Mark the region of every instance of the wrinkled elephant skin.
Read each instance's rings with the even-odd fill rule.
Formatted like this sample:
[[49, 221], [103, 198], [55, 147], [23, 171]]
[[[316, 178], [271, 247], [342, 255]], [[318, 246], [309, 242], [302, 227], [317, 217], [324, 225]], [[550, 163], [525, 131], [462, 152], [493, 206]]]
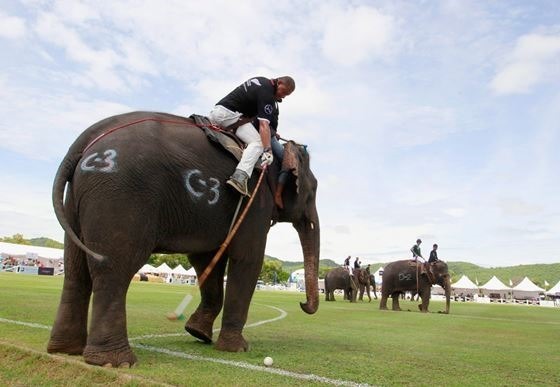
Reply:
[[[137, 362], [128, 342], [125, 301], [131, 279], [153, 253], [184, 253], [200, 276], [224, 241], [239, 199], [239, 194], [225, 183], [238, 163], [230, 154], [208, 140], [205, 134], [187, 118], [160, 113], [136, 112], [108, 118], [88, 128], [73, 144], [58, 169], [53, 188], [53, 203], [57, 217], [65, 232], [65, 276], [60, 302], [47, 351], [83, 355], [86, 362], [97, 365], [128, 366]], [[304, 255], [306, 302], [301, 304], [305, 313], [314, 313], [318, 307], [319, 221], [315, 205], [317, 182], [309, 167], [309, 155], [304, 147], [289, 142], [285, 144], [285, 169], [292, 171], [283, 191], [284, 210], [275, 210], [273, 192], [279, 165], [273, 163], [236, 235], [200, 289], [201, 301], [184, 328], [202, 341], [211, 342], [214, 320], [222, 312], [221, 329], [215, 345], [217, 349], [235, 352], [248, 350], [249, 346], [242, 333], [247, 317], [248, 309], [262, 265], [268, 231], [273, 221], [293, 223], [299, 235]], [[256, 169], [248, 185], [251, 191], [255, 187], [260, 171]], [[88, 333], [88, 310], [91, 298], [92, 306]], [[224, 290], [226, 267], [228, 279]]]

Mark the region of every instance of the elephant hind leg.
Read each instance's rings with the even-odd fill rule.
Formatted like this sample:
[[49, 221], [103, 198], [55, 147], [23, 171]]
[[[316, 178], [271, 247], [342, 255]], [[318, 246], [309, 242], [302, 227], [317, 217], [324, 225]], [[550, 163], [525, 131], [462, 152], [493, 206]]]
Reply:
[[67, 236], [65, 239], [65, 275], [61, 297], [55, 322], [53, 326], [47, 348], [47, 353], [63, 353], [71, 355], [82, 355], [87, 341], [87, 329], [88, 311], [92, 288], [92, 283], [88, 269], [85, 253], [78, 248]]
[[[227, 259], [226, 257], [222, 257], [209, 275], [200, 289], [201, 297], [201, 302], [196, 310], [185, 324], [185, 330], [194, 337], [206, 343], [212, 343], [213, 325], [215, 320], [222, 308], [223, 304], [223, 280]], [[203, 273], [209, 261], [211, 260], [215, 253], [194, 254], [190, 255], [189, 259], [195, 269], [198, 277]]]

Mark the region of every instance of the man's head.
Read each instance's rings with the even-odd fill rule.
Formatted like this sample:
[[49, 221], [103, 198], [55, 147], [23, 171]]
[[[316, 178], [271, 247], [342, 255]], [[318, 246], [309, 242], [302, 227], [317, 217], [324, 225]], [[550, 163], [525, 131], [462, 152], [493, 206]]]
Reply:
[[438, 246], [437, 244], [434, 244], [433, 247], [434, 250], [437, 250]]
[[275, 96], [277, 101], [281, 102], [283, 98], [291, 94], [295, 89], [295, 83], [294, 79], [289, 76], [283, 76], [278, 78], [277, 79], [277, 85], [276, 92]]
[[417, 239], [416, 243], [418, 244], [418, 245], [422, 243], [421, 239]]

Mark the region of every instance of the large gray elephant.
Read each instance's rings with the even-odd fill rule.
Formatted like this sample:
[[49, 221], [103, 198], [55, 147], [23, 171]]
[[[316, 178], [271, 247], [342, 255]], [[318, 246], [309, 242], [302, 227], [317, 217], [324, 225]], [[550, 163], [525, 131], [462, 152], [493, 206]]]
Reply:
[[421, 312], [428, 312], [428, 309], [432, 285], [437, 284], [443, 287], [445, 291], [446, 303], [446, 308], [445, 313], [449, 313], [451, 286], [447, 263], [440, 261], [429, 264], [425, 264], [409, 260], [402, 260], [389, 263], [384, 269], [381, 289], [381, 293], [380, 309], [387, 309], [387, 300], [390, 295], [393, 301], [392, 306], [392, 310], [401, 310], [399, 304], [399, 298], [400, 294], [406, 291], [418, 292], [423, 302], [418, 306]]
[[334, 294], [334, 290], [340, 289], [344, 291], [344, 299], [347, 299], [351, 302], [356, 302], [357, 293], [358, 287], [357, 282], [353, 276], [351, 277], [347, 269], [343, 267], [336, 267], [327, 272], [324, 279], [325, 293], [325, 301], [335, 301]]
[[[204, 133], [191, 119], [162, 113], [135, 112], [105, 119], [87, 129], [71, 146], [56, 174], [53, 190], [53, 202], [56, 215], [65, 232], [65, 275], [60, 303], [47, 350], [51, 353], [83, 354], [86, 363], [98, 365], [127, 366], [137, 361], [127, 339], [125, 299], [131, 279], [153, 253], [186, 253], [199, 278], [226, 238], [240, 195], [224, 183], [235, 169], [237, 160], [218, 145], [209, 141]], [[309, 167], [309, 156], [305, 148], [289, 141], [285, 146], [284, 167], [293, 171], [283, 191], [284, 210], [275, 209], [273, 198], [275, 175], [273, 168], [257, 192], [254, 202], [233, 240], [200, 289], [201, 302], [184, 326], [190, 334], [207, 343], [211, 342], [214, 321], [223, 308], [222, 327], [214, 347], [227, 351], [247, 351], [249, 346], [242, 334], [249, 306], [262, 265], [268, 231], [272, 222], [291, 222], [299, 234], [304, 256], [306, 302], [300, 304], [303, 311], [312, 315], [318, 308], [318, 275], [320, 228], [315, 202], [317, 182]], [[256, 170], [249, 185], [252, 192], [260, 174]], [[93, 292], [92, 313], [88, 333], [88, 307]], [[228, 281], [224, 292], [224, 275], [227, 266]], [[63, 196], [66, 185], [66, 197], [63, 204]]]

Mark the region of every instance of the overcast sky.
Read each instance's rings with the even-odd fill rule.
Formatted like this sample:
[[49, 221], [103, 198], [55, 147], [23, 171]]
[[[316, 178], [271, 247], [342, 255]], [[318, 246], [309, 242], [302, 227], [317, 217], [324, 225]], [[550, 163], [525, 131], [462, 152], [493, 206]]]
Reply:
[[[224, 95], [250, 76], [294, 76], [297, 90], [281, 104], [279, 134], [309, 145], [314, 173], [319, 180], [318, 207], [321, 224], [321, 256], [341, 263], [346, 255], [359, 256], [364, 264], [410, 257], [409, 248], [421, 237], [424, 256], [438, 242], [440, 258], [489, 266], [560, 262], [560, 1], [544, 1], [171, 1], [86, 1], [0, 0], [0, 196], [0, 237], [22, 232], [26, 238], [44, 236], [63, 241], [63, 233], [52, 211], [51, 190], [54, 173], [69, 146], [84, 129], [104, 117], [135, 110], [152, 110], [184, 115], [207, 112]], [[291, 225], [277, 225], [270, 231], [266, 253], [285, 260], [303, 260], [298, 238]]]

